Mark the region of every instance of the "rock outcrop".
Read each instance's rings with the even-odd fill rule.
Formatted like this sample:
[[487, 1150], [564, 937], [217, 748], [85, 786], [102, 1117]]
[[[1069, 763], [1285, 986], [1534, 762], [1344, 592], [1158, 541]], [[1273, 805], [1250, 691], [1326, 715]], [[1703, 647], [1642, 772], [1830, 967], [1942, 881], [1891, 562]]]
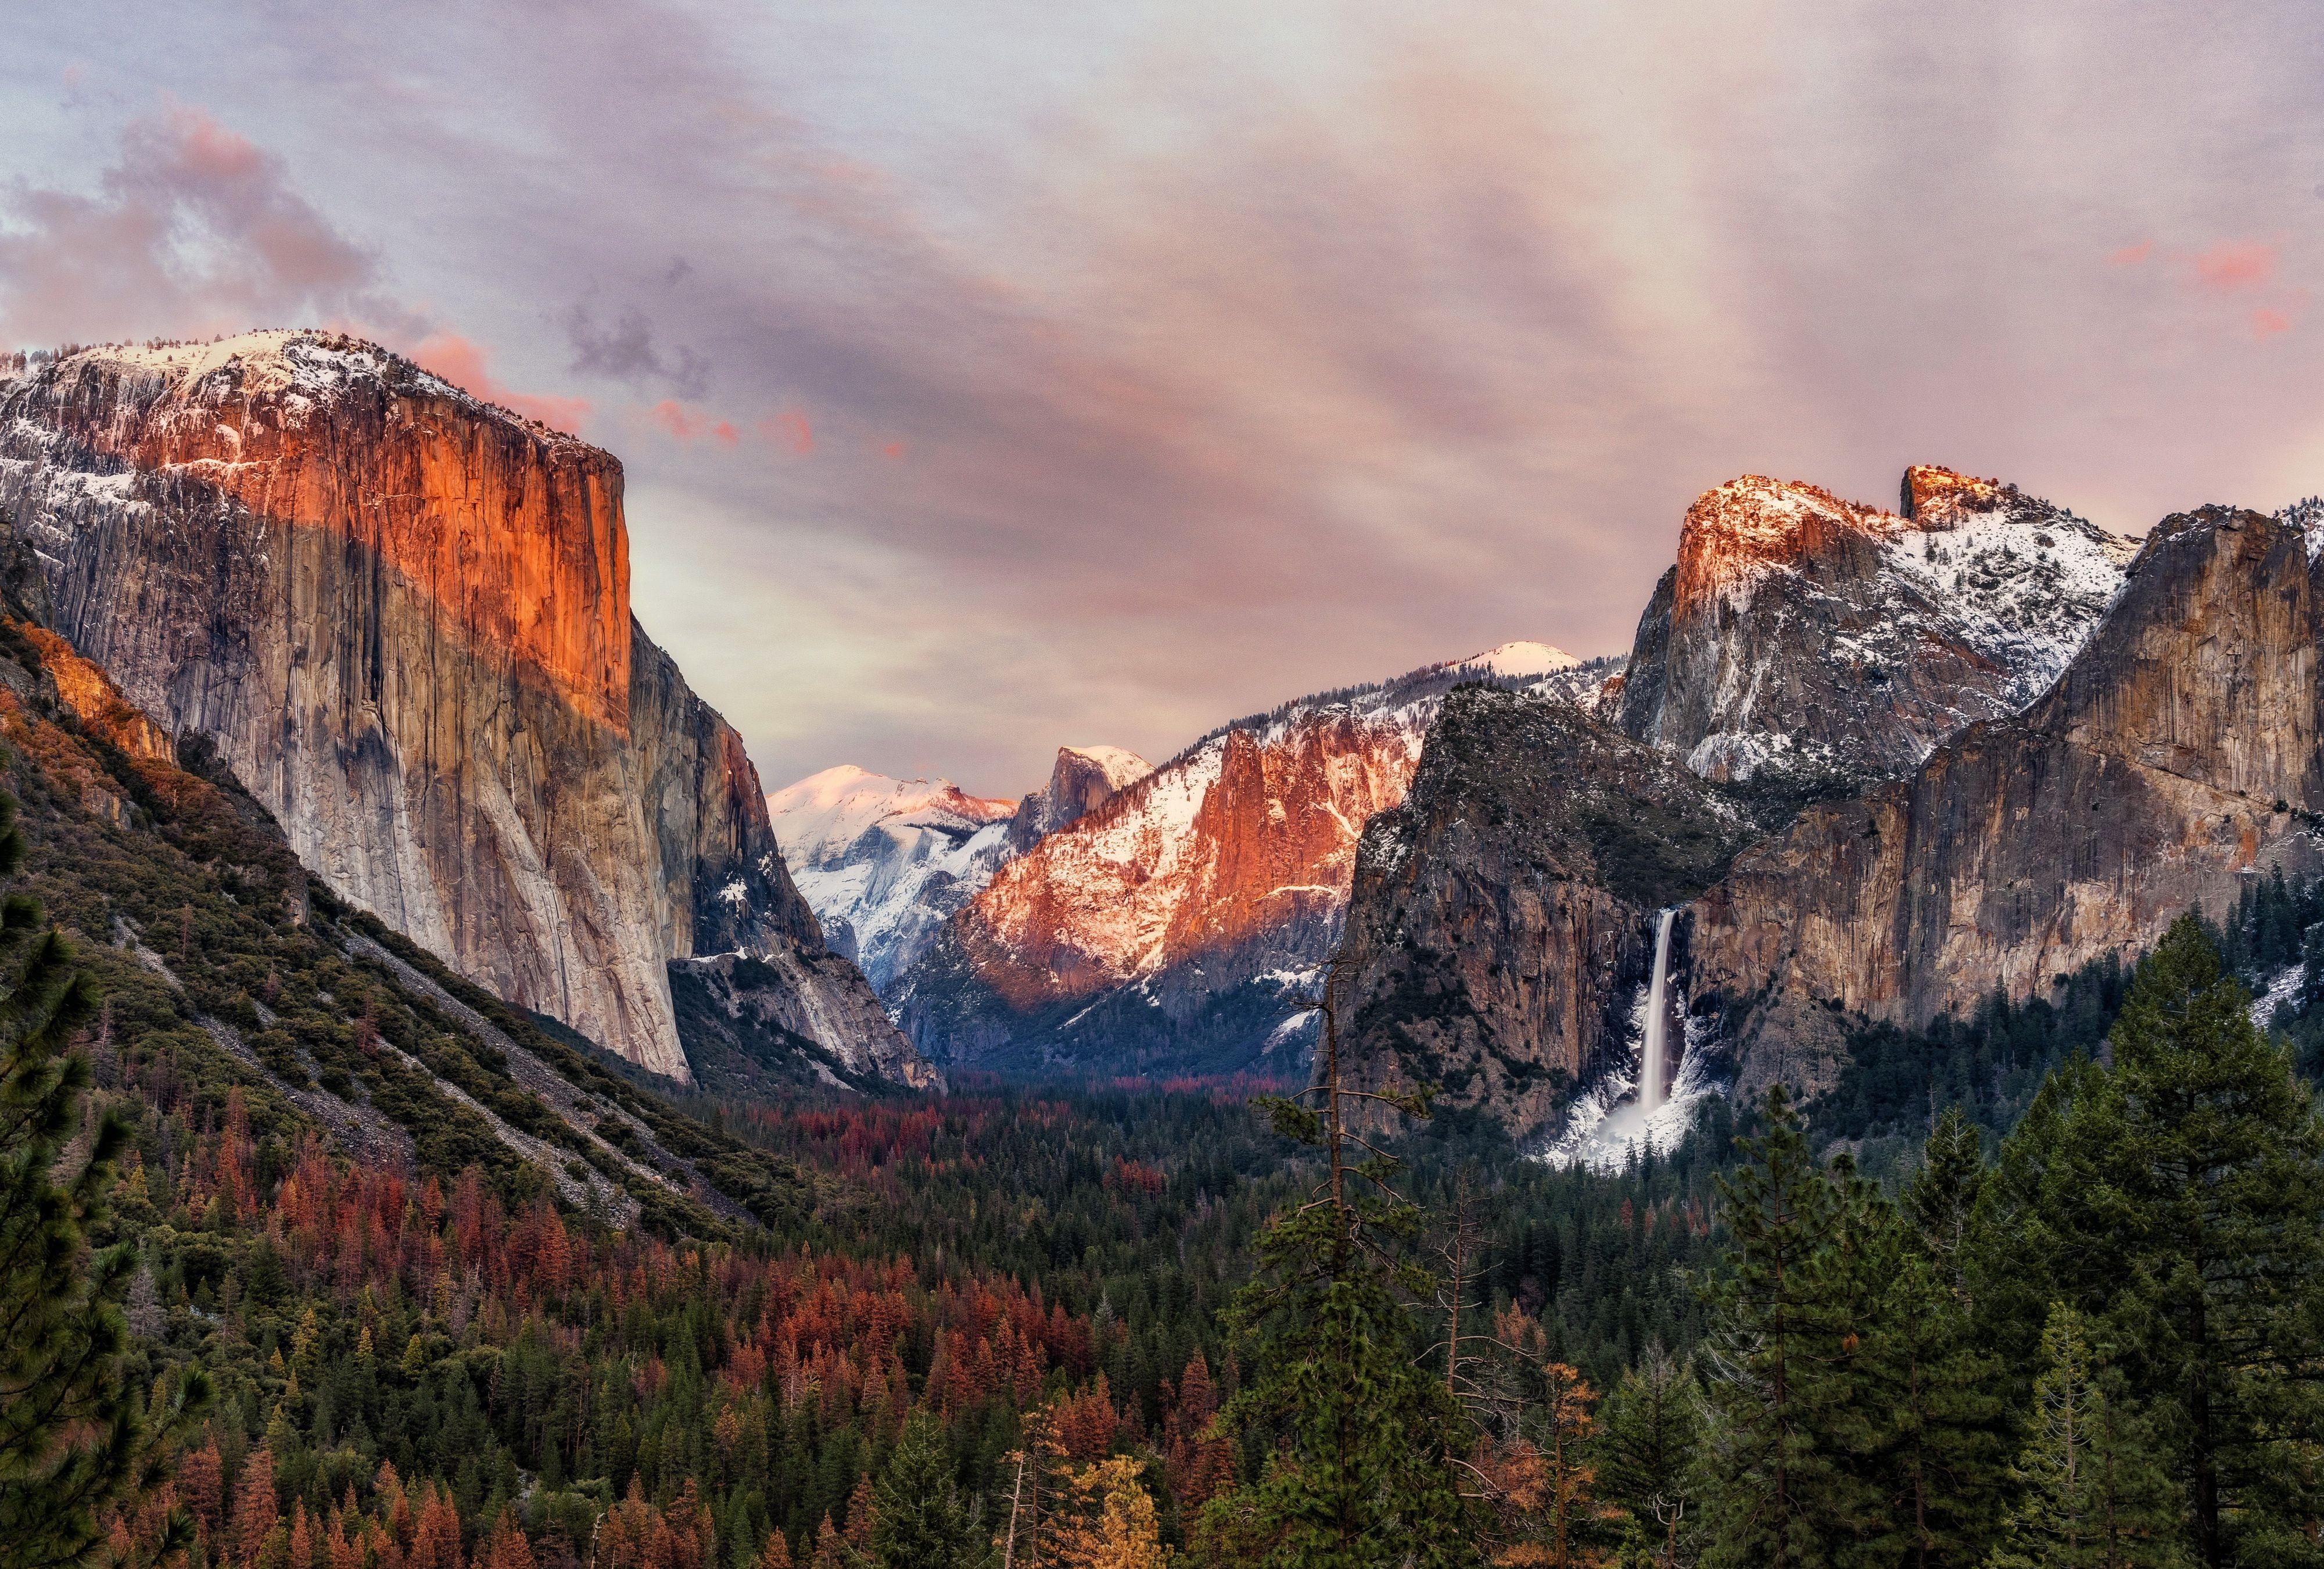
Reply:
[[2163, 520], [2145, 540], [2119, 601], [2053, 688], [2021, 717], [1978, 724], [1945, 743], [1914, 774], [1857, 799], [1810, 808], [1787, 831], [1747, 853], [1696, 907], [1683, 984], [1696, 1011], [1722, 1018], [1738, 1049], [1743, 1094], [1780, 1078], [1812, 1093], [1833, 1082], [1846, 1017], [1917, 1026], [1998, 991], [2022, 1001], [2094, 957], [2141, 949], [2190, 905], [2220, 909], [2248, 873], [2281, 864], [2290, 875], [2317, 869], [2324, 799], [2324, 757], [2319, 757], [2319, 600], [2306, 539], [2299, 529], [2253, 512], [2210, 507]]
[[506, 998], [554, 1017], [654, 1072], [687, 1077], [665, 968], [672, 958], [739, 949], [789, 960], [838, 1037], [824, 1046], [864, 1061], [896, 1053], [858, 976], [824, 964], [820, 931], [778, 855], [759, 784], [739, 739], [631, 620], [619, 463], [588, 445], [484, 404], [375, 346], [332, 335], [269, 331], [207, 344], [86, 349], [0, 367], [0, 510], [35, 552], [53, 626], [171, 733], [207, 734], [238, 780], [281, 821], [294, 849], [333, 889]]
[[1615, 1065], [1629, 1045], [1631, 1020], [1652, 962], [1657, 910], [1693, 898], [1760, 829], [1741, 801], [1564, 700], [1473, 687], [1452, 693], [1436, 718], [1406, 798], [1372, 819], [1360, 840], [1344, 950], [1353, 965], [1334, 983], [1346, 1048], [1360, 1084], [1434, 1083], [1445, 1105], [1488, 1107], [1526, 1135], [1554, 1133], [1574, 1086]]
[[1022, 798], [1010, 825], [1007, 837], [1010, 854], [1022, 854], [1047, 835], [1073, 825], [1152, 771], [1152, 765], [1135, 753], [1114, 746], [1060, 747], [1048, 782]]
[[1606, 673], [1536, 643], [1418, 669], [1397, 680], [1304, 698], [1222, 728], [998, 870], [984, 891], [957, 913], [894, 996], [904, 1026], [930, 1057], [1015, 1068], [1068, 1066], [1150, 1072], [1238, 1070], [1292, 1045], [1321, 964], [1336, 945], [1364, 823], [1404, 798], [1428, 723], [1452, 687], [1480, 677], [1512, 685], [1593, 686]]
[[1657, 584], [1618, 691], [1619, 724], [1628, 734], [1680, 755], [1706, 778], [1745, 780], [1764, 771], [1790, 775], [1818, 793], [1840, 792], [1915, 768], [1939, 742], [1969, 724], [2017, 712], [2052, 683], [2118, 592], [2130, 544], [2014, 487], [1922, 466], [1906, 473], [1899, 513], [1843, 500], [1814, 485], [1748, 475], [1703, 494], [1686, 514], [1676, 565]]

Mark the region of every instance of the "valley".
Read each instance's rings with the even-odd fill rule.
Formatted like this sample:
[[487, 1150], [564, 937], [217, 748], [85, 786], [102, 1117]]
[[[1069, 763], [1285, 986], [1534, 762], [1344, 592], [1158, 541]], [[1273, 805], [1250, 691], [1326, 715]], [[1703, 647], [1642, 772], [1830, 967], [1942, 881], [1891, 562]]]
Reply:
[[[2134, 544], [2003, 483], [1914, 466], [1893, 512], [1754, 475], [1702, 493], [1626, 653], [1585, 659], [1530, 641], [1286, 701], [1195, 736], [1158, 765], [1115, 744], [1057, 745], [1047, 781], [1012, 799], [839, 763], [767, 792], [742, 740], [631, 615], [620, 462], [354, 337], [265, 331], [201, 343], [83, 348], [0, 364], [0, 725], [17, 835], [14, 1081], [30, 1103], [102, 1107], [107, 1199], [58, 1200], [115, 1272], [88, 1311], [123, 1326], [124, 1450], [151, 1442], [175, 1480], [88, 1516], [108, 1553], [220, 1569], [844, 1569], [895, 1563], [901, 1520], [956, 1543], [949, 1564], [1094, 1564], [1101, 1539], [1233, 1564], [1322, 1410], [1449, 1522], [1438, 1563], [1516, 1563], [1562, 1530], [1603, 1562], [1682, 1493], [1702, 1531], [1741, 1532], [1743, 1481], [1679, 1467], [1642, 1480], [1618, 1445], [1668, 1398], [1677, 1445], [1757, 1443], [1778, 1402], [1741, 1372], [1788, 1311], [1751, 1273], [1783, 1227], [1812, 1264], [1804, 1311], [1868, 1325], [1826, 1345], [1836, 1475], [1899, 1478], [1894, 1365], [1924, 1340], [1986, 1416], [1925, 1415], [1977, 1462], [1923, 1493], [1971, 1513], [2001, 1496], [2002, 1417], [2126, 1288], [2027, 1243], [2039, 1223], [2167, 1260], [2173, 1243], [2076, 1212], [2033, 1163], [2113, 1160], [2209, 1125], [2156, 1109], [2209, 1073], [2248, 1120], [2237, 1211], [2297, 1237], [2324, 1150], [2308, 1088], [2324, 1064], [2324, 713], [2313, 509], [2174, 512]], [[1326, 1355], [1314, 1289], [1368, 1325]], [[1491, 1485], [1464, 1493], [1432, 1459], [1458, 1448]], [[2158, 1423], [2172, 1386], [2126, 1361]], [[1292, 1396], [1331, 1355], [1359, 1371]], [[44, 1174], [78, 1109], [32, 1147]]]

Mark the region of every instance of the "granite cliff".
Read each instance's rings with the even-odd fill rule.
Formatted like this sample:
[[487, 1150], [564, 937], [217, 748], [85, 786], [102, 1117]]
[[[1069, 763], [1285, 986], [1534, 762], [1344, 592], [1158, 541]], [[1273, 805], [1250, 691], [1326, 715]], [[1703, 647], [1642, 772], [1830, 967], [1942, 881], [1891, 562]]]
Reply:
[[1361, 1084], [1434, 1083], [1446, 1105], [1487, 1107], [1526, 1131], [1555, 1130], [1577, 1084], [1619, 1068], [1653, 957], [1657, 910], [1697, 895], [1761, 829], [1750, 803], [1559, 698], [1474, 687], [1454, 691], [1436, 718], [1406, 799], [1373, 818], [1360, 839], [1344, 951], [1355, 963], [1336, 983], [1335, 1001]]
[[1778, 1078], [1812, 1092], [1831, 1083], [1848, 1017], [1916, 1026], [1997, 991], [2022, 1001], [2094, 957], [2142, 949], [2188, 907], [2223, 908], [2246, 874], [2281, 865], [2289, 876], [2319, 867], [2324, 760], [2319, 754], [2319, 605], [2308, 537], [2296, 526], [2253, 512], [2209, 507], [2164, 519], [2146, 538], [2119, 601], [2053, 688], [2020, 716], [1978, 724], [1950, 739], [1912, 775], [1852, 800], [1812, 806], [1785, 832], [1745, 854], [1694, 908], [1683, 983], [1693, 1011], [1718, 1020], [1738, 1052], [1738, 1089], [1747, 1094]]
[[1395, 680], [1307, 697], [1222, 727], [998, 869], [984, 890], [957, 912], [893, 994], [901, 1021], [927, 1056], [1024, 1070], [1063, 1066], [1126, 1072], [1222, 1071], [1292, 1062], [1305, 1045], [1317, 968], [1336, 946], [1364, 823], [1404, 798], [1427, 725], [1448, 690], [1467, 680], [1592, 691], [1607, 671], [1537, 643], [1422, 668]]
[[1747, 475], [1703, 494], [1685, 514], [1677, 561], [1658, 584], [1640, 626], [1618, 697], [1619, 725], [1629, 734], [1677, 754], [1705, 777], [1741, 780], [1764, 772], [1790, 776], [1813, 792], [1841, 791], [1916, 767], [1937, 743], [1968, 724], [2015, 712], [2050, 686], [2118, 592], [2131, 545], [2059, 508], [2002, 484], [1918, 466], [1904, 476], [1900, 512], [1889, 512], [1804, 484]]
[[586, 444], [493, 407], [374, 346], [329, 334], [273, 331], [203, 344], [87, 348], [0, 365], [0, 513], [33, 553], [46, 619], [171, 734], [206, 736], [242, 784], [281, 821], [298, 856], [338, 893], [511, 1001], [549, 1015], [655, 1072], [687, 1078], [667, 966], [691, 955], [742, 950], [762, 956], [790, 990], [778, 1007], [838, 1060], [903, 1074], [915, 1058], [850, 965], [829, 964], [815, 918], [788, 880], [742, 743], [631, 619], [620, 464]]

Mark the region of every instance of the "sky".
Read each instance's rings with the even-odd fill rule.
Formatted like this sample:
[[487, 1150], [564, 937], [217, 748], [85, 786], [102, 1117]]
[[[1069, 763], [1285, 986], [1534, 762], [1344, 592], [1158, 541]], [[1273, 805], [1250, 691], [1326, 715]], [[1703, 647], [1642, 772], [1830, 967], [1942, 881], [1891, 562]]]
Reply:
[[0, 346], [324, 324], [363, 331], [483, 393], [581, 433], [624, 462], [636, 614], [743, 734], [769, 787], [840, 762], [1011, 796], [1042, 782], [1058, 744], [1120, 743], [1158, 760], [1220, 722], [1294, 697], [1530, 638], [1586, 654], [1624, 651], [1693, 495], [1742, 472], [1803, 479], [1891, 505], [1904, 466], [1927, 461], [2012, 481], [2126, 533], [2204, 501], [2278, 508], [2324, 484], [2324, 6], [2266, 4], [1364, 3], [677, 5], [648, 0], [372, 5], [25, 0], [0, 62]]

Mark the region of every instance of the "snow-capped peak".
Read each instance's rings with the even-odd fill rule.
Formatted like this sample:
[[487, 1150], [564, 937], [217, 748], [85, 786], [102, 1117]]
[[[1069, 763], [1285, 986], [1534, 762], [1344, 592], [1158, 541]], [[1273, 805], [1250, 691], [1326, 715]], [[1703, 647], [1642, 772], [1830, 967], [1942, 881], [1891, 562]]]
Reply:
[[866, 835], [890, 820], [943, 818], [967, 831], [1009, 817], [1017, 808], [1015, 800], [971, 798], [945, 778], [902, 780], [874, 773], [851, 763], [822, 771], [768, 795], [768, 807], [787, 860], [795, 872], [844, 861]]
[[899, 780], [850, 764], [816, 772], [768, 796], [776, 835], [794, 880], [835, 947], [853, 957], [876, 989], [883, 989], [922, 952], [948, 916], [982, 887], [1009, 854], [1008, 833], [1018, 802], [971, 797], [945, 779]]
[[1505, 643], [1488, 651], [1452, 662], [1452, 668], [1463, 671], [1479, 671], [1510, 678], [1550, 675], [1579, 668], [1584, 661], [1557, 647], [1539, 641], [1520, 641]]

